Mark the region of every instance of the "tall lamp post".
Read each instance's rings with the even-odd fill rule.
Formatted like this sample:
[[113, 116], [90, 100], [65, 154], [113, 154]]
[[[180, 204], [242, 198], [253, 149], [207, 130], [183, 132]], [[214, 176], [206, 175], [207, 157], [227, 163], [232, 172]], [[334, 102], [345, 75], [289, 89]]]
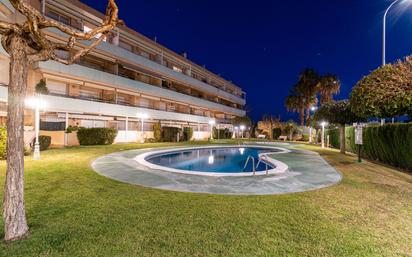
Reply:
[[145, 139], [144, 141], [144, 120], [149, 118], [149, 115], [145, 113], [137, 113], [137, 119], [138, 117], [141, 121], [141, 143], [144, 143]]
[[[312, 141], [312, 127], [309, 123], [309, 143], [312, 143], [313, 139]], [[311, 111], [314, 112], [318, 109], [316, 108], [318, 107], [314, 106], [312, 108], [311, 106]]]
[[40, 121], [40, 111], [41, 109], [45, 109], [46, 105], [46, 104], [41, 95], [36, 93], [35, 97], [26, 100], [26, 104], [30, 107], [35, 109], [35, 139], [34, 154], [33, 156], [34, 160], [40, 160], [40, 146], [39, 141]]
[[245, 126], [243, 125], [240, 126], [241, 134], [241, 138], [243, 139], [244, 138], [244, 134]]
[[[385, 11], [384, 13], [383, 20], [383, 25], [382, 44], [382, 65], [385, 66], [386, 64], [386, 25], [387, 15], [390, 10], [393, 6], [399, 2], [401, 2], [401, 4], [403, 4], [411, 0], [396, 0], [392, 2]], [[385, 122], [385, 119], [381, 119], [381, 124], [382, 126]], [[393, 124], [393, 119], [392, 122]]]
[[326, 122], [322, 122], [321, 124], [322, 128], [321, 144], [321, 147], [324, 148], [325, 148], [325, 127], [327, 124]]

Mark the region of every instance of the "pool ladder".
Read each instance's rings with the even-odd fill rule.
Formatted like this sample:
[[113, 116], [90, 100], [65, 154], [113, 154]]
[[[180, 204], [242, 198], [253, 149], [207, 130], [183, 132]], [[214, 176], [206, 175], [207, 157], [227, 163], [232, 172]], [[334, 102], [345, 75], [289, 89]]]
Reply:
[[245, 170], [250, 160], [252, 160], [253, 174], [254, 175], [256, 174], [255, 159], [253, 156], [249, 155], [244, 166], [243, 170]]
[[264, 163], [266, 164], [266, 175], [268, 175], [268, 159], [267, 155], [262, 155], [262, 157], [259, 157], [259, 160], [256, 166], [255, 165], [255, 159], [254, 157], [249, 155], [244, 166], [243, 170], [245, 170], [250, 160], [252, 160], [253, 174], [254, 175], [256, 175], [256, 170], [259, 166], [260, 164], [263, 160], [263, 158], [265, 159]]

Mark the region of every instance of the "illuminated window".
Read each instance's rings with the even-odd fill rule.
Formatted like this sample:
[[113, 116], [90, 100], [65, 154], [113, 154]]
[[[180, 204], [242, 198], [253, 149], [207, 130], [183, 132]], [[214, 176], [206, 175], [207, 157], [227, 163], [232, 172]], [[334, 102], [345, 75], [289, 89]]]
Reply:
[[175, 66], [173, 66], [173, 70], [177, 72], [181, 73], [184, 71], [180, 68]]

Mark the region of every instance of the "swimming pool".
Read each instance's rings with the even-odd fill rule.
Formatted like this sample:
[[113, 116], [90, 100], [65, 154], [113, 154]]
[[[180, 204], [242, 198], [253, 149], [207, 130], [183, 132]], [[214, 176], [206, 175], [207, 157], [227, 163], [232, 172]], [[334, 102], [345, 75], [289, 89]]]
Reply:
[[285, 149], [271, 147], [261, 146], [233, 146], [227, 147], [217, 146], [213, 147], [190, 148], [175, 150], [170, 150], [153, 152], [135, 157], [138, 162], [150, 168], [155, 169], [173, 172], [197, 175], [214, 176], [237, 176], [260, 175], [272, 173], [286, 170], [287, 166], [269, 157], [269, 154], [282, 153]]

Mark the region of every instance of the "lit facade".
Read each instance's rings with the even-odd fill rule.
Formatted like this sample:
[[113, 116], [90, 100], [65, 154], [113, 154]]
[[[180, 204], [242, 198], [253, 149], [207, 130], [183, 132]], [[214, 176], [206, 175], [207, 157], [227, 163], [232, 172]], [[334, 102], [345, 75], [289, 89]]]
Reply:
[[[179, 55], [152, 40], [125, 26], [120, 26], [111, 33], [106, 40], [88, 55], [80, 59], [73, 65], [68, 66], [52, 61], [35, 63], [29, 72], [28, 85], [28, 97], [34, 94], [35, 85], [42, 79], [46, 79], [50, 94], [43, 97], [47, 105], [41, 116], [41, 134], [52, 136], [52, 145], [77, 145], [76, 134], [65, 134], [64, 130], [69, 126], [96, 127], [113, 127], [119, 131], [116, 142], [135, 142], [153, 137], [153, 124], [160, 121], [163, 126], [192, 127], [194, 131], [194, 139], [206, 139], [210, 137], [210, 120], [215, 120], [219, 126], [231, 129], [230, 120], [237, 116], [244, 116], [245, 94], [239, 87], [189, 60], [186, 55]], [[76, 0], [27, 0], [48, 18], [54, 19], [81, 31], [88, 31], [99, 24], [104, 15]], [[8, 69], [9, 58], [6, 52], [0, 46], [0, 115], [3, 126], [6, 120]], [[0, 19], [13, 21], [23, 19], [20, 15], [16, 15], [8, 0], [0, 0]], [[25, 120], [27, 139], [33, 129], [33, 111], [27, 108]], [[54, 29], [44, 31], [49, 38], [58, 41], [66, 40], [65, 35]], [[138, 113], [147, 115], [142, 133]]]

